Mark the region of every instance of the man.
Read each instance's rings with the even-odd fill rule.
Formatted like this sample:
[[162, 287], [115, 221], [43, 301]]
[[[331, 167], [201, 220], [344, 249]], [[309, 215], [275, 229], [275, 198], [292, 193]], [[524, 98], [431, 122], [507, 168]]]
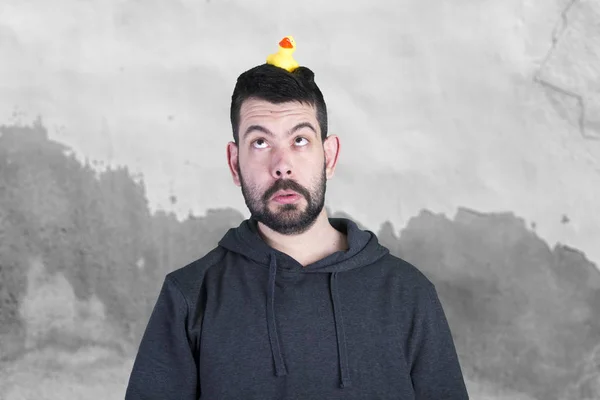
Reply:
[[265, 63], [245, 72], [238, 79], [232, 98], [231, 117], [234, 140], [227, 145], [227, 160], [235, 184], [240, 186], [251, 217], [226, 233], [215, 249], [196, 261], [167, 275], [141, 342], [127, 389], [126, 399], [232, 400], [309, 399], [447, 399], [469, 399], [450, 330], [433, 284], [416, 267], [390, 254], [371, 231], [363, 231], [350, 219], [328, 217], [324, 208], [326, 181], [333, 177], [341, 145], [337, 135], [327, 136], [327, 109], [311, 70], [302, 66], [291, 72]]

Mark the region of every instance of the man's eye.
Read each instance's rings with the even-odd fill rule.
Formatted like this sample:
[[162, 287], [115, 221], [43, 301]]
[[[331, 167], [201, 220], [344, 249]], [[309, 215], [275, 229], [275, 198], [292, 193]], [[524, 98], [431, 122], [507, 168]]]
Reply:
[[259, 142], [264, 142], [264, 140], [262, 139], [256, 139], [258, 140], [254, 141], [254, 145], [255, 144]]
[[[266, 143], [264, 139], [258, 139], [253, 142], [253, 147], [258, 148], [265, 148], [263, 147], [257, 147], [262, 145], [259, 143]], [[298, 137], [295, 139], [295, 143], [299, 144], [300, 142], [299, 143], [298, 139], [305, 140], [307, 143], [308, 141], [309, 140], [303, 137]], [[258, 145], [258, 146], [255, 145], [259, 144]]]

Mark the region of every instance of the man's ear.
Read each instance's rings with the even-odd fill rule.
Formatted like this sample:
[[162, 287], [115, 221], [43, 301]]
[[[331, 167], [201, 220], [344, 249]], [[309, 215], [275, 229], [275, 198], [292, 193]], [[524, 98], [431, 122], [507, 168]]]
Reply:
[[329, 135], [325, 140], [324, 144], [324, 148], [326, 167], [326, 173], [327, 179], [331, 179], [334, 175], [336, 166], [338, 161], [341, 148], [339, 137], [336, 135]]
[[235, 185], [241, 187], [239, 172], [240, 171], [239, 166], [239, 157], [238, 146], [233, 141], [229, 141], [227, 145], [226, 151], [227, 155], [227, 160], [230, 171], [233, 181]]

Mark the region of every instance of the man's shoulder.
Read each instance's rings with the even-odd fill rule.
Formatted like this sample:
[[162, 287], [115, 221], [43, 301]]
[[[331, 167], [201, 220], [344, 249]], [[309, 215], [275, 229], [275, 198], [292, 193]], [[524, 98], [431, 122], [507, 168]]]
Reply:
[[396, 292], [401, 294], [405, 307], [417, 309], [424, 307], [430, 307], [431, 305], [438, 306], [439, 302], [438, 292], [435, 284], [430, 275], [429, 276], [414, 264], [408, 261], [394, 255], [388, 254], [384, 261], [386, 270], [385, 273], [387, 279]]
[[390, 274], [398, 278], [403, 282], [423, 288], [429, 289], [434, 288], [434, 284], [424, 272], [418, 267], [412, 263], [402, 258], [389, 253], [382, 259], [382, 261], [384, 266]]
[[173, 282], [179, 289], [185, 297], [198, 290], [198, 289], [202, 284], [207, 271], [211, 268], [220, 264], [220, 261], [224, 258], [226, 251], [223, 247], [217, 246], [200, 258], [197, 259], [184, 266], [170, 272], [166, 276], [165, 280]]

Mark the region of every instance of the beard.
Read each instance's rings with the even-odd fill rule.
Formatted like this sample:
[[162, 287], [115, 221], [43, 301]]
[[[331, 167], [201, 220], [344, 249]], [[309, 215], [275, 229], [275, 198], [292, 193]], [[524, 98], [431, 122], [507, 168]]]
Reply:
[[[240, 170], [239, 163], [237, 168], [243, 196], [252, 218], [262, 223], [273, 231], [289, 236], [298, 235], [305, 232], [313, 225], [323, 209], [325, 201], [326, 185], [326, 166], [325, 162], [315, 189], [310, 191], [301, 186], [294, 181], [287, 179], [279, 179], [266, 193], [261, 193], [259, 189], [246, 184]], [[269, 200], [278, 190], [293, 190], [306, 200], [307, 205], [304, 206], [301, 198], [294, 203], [286, 204], [279, 204]], [[274, 212], [271, 207], [275, 208]]]

